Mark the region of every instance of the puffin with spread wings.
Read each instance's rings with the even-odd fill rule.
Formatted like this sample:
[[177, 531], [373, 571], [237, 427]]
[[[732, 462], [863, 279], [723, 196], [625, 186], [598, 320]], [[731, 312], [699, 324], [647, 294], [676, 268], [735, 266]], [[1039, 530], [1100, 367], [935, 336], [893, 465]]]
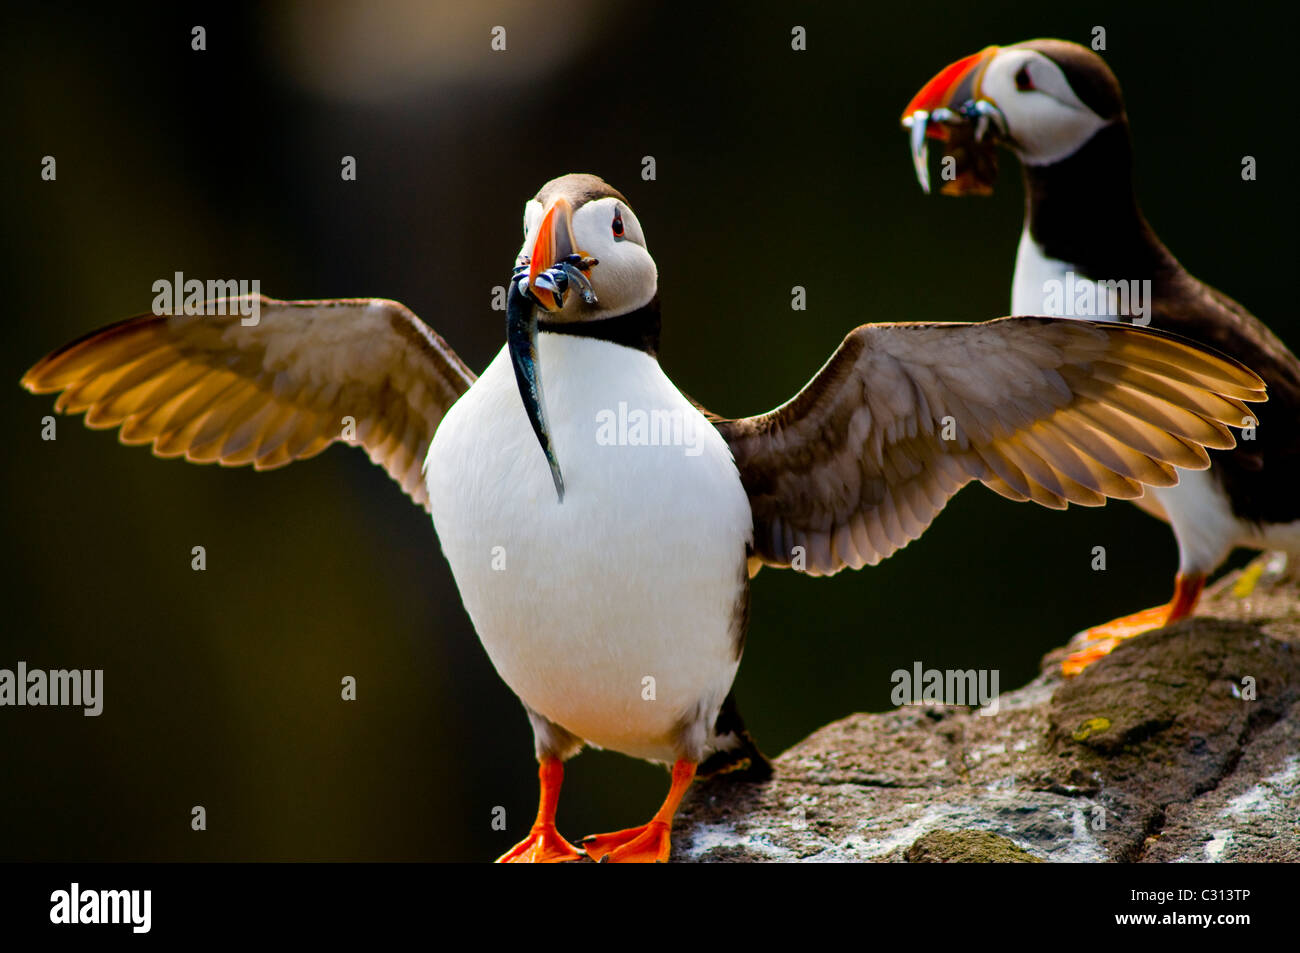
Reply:
[[[870, 323], [854, 329], [800, 393], [772, 412], [733, 420], [709, 414], [684, 395], [660, 368], [657, 270], [636, 215], [623, 195], [594, 175], [570, 174], [551, 181], [524, 208], [524, 241], [507, 294], [507, 343], [479, 378], [408, 308], [388, 300], [259, 301], [255, 325], [235, 314], [144, 315], [104, 328], [50, 354], [22, 378], [33, 393], [62, 392], [55, 407], [163, 456], [267, 469], [314, 455], [336, 441], [359, 445], [429, 512], [473, 625], [498, 673], [520, 698], [533, 728], [541, 791], [536, 823], [502, 861], [667, 861], [675, 808], [697, 774], [736, 769], [758, 778], [771, 771], [741, 723], [730, 693], [744, 646], [751, 578], [763, 564], [823, 575], [877, 563], [922, 534], [953, 493], [974, 480], [1013, 500], [1092, 506], [1177, 482], [1175, 467], [1205, 468], [1208, 448], [1230, 448], [1248, 402], [1265, 400], [1262, 380], [1240, 363], [1185, 340], [1137, 327], [1038, 317], [1003, 318], [986, 323]], [[554, 827], [564, 762], [588, 744], [672, 766], [670, 793], [649, 823], [571, 844]]]

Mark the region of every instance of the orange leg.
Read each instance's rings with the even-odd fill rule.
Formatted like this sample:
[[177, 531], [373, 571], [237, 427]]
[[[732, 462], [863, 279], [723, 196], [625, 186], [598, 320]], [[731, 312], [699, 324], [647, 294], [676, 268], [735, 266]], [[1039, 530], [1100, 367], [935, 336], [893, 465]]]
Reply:
[[1169, 604], [1145, 610], [1089, 629], [1084, 636], [1090, 644], [1085, 648], [1068, 656], [1061, 665], [1063, 673], [1066, 677], [1077, 675], [1089, 665], [1109, 653], [1123, 641], [1148, 631], [1160, 628], [1191, 615], [1196, 607], [1206, 579], [1204, 573], [1180, 574], [1176, 578], [1175, 592]]
[[636, 863], [667, 862], [670, 854], [670, 834], [672, 821], [681, 800], [695, 776], [697, 764], [693, 762], [680, 760], [674, 764], [671, 787], [663, 804], [651, 820], [645, 825], [611, 833], [589, 836], [582, 841], [588, 856], [599, 862]]
[[542, 758], [539, 768], [540, 796], [537, 817], [528, 837], [498, 859], [497, 863], [547, 863], [577, 860], [583, 855], [558, 833], [554, 823], [559, 794], [563, 779], [563, 764], [558, 758]]

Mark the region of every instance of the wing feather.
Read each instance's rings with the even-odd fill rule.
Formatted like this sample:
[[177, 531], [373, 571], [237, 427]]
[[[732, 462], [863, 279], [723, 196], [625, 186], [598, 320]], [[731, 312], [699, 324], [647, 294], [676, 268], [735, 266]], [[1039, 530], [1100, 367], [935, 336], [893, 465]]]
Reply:
[[1108, 497], [1139, 498], [1147, 485], [1168, 486], [1177, 482], [1176, 466], [1201, 470], [1209, 464], [1206, 448], [1225, 449], [1235, 445], [1229, 426], [1242, 426], [1247, 403], [1265, 400], [1263, 381], [1238, 362], [1175, 336], [1133, 326], [1021, 316], [977, 324], [883, 324], [858, 327], [802, 391], [776, 410], [752, 418], [713, 420], [730, 445], [755, 514], [755, 557], [773, 566], [798, 565], [817, 576], [877, 563], [921, 534], [954, 493], [974, 479], [1010, 499], [1064, 509], [1070, 502], [1096, 507]]
[[[90, 333], [44, 358], [24, 376], [22, 384], [33, 393], [62, 392], [54, 405], [63, 413], [86, 413], [85, 423], [93, 428], [118, 428], [124, 444], [151, 444], [156, 455], [269, 469], [319, 453], [336, 440], [358, 444], [397, 481], [415, 502], [428, 507], [421, 469], [435, 430], [450, 406], [476, 379], [445, 342], [403, 305], [382, 299], [287, 301], [258, 298], [259, 322], [243, 325], [246, 298], [207, 303], [201, 315], [142, 315]], [[356, 424], [356, 437], [344, 437], [346, 417]]]

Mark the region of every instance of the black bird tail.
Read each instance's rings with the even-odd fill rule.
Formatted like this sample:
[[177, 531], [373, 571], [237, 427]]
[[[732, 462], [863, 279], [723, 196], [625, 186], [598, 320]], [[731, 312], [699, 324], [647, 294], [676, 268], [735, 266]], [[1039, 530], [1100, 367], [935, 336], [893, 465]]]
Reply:
[[745, 727], [737, 707], [733, 693], [729, 693], [721, 708], [715, 725], [713, 743], [718, 748], [697, 767], [697, 777], [703, 779], [721, 776], [730, 781], [755, 782], [766, 781], [773, 776], [773, 768]]

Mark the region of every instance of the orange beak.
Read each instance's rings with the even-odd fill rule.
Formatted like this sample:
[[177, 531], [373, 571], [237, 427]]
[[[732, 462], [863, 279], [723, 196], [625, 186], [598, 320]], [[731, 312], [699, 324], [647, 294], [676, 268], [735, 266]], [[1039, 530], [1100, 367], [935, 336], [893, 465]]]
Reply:
[[572, 209], [568, 200], [561, 197], [555, 200], [545, 212], [531, 251], [528, 279], [535, 298], [546, 311], [553, 312], [562, 309], [564, 302], [562, 293], [550, 287], [544, 278], [539, 288], [538, 277], [572, 254], [584, 254], [577, 249], [572, 229]]
[[906, 106], [901, 118], [902, 126], [909, 130], [912, 156], [915, 172], [923, 191], [930, 192], [927, 138], [948, 142], [947, 153], [956, 159], [959, 170], [956, 180], [947, 180], [941, 192], [951, 195], [990, 194], [996, 172], [996, 156], [992, 141], [984, 137], [991, 115], [1000, 116], [994, 104], [982, 100], [981, 81], [989, 64], [1000, 50], [996, 45], [950, 64], [928, 81]]
[[[917, 112], [924, 112], [929, 118], [942, 109], [949, 109], [966, 101], [978, 99], [980, 94], [980, 81], [987, 66], [999, 50], [998, 46], [990, 46], [979, 52], [963, 58], [947, 66], [926, 83], [907, 105], [901, 117], [904, 126], [911, 126]], [[947, 139], [947, 131], [941, 123], [928, 124], [926, 135], [930, 138]]]

